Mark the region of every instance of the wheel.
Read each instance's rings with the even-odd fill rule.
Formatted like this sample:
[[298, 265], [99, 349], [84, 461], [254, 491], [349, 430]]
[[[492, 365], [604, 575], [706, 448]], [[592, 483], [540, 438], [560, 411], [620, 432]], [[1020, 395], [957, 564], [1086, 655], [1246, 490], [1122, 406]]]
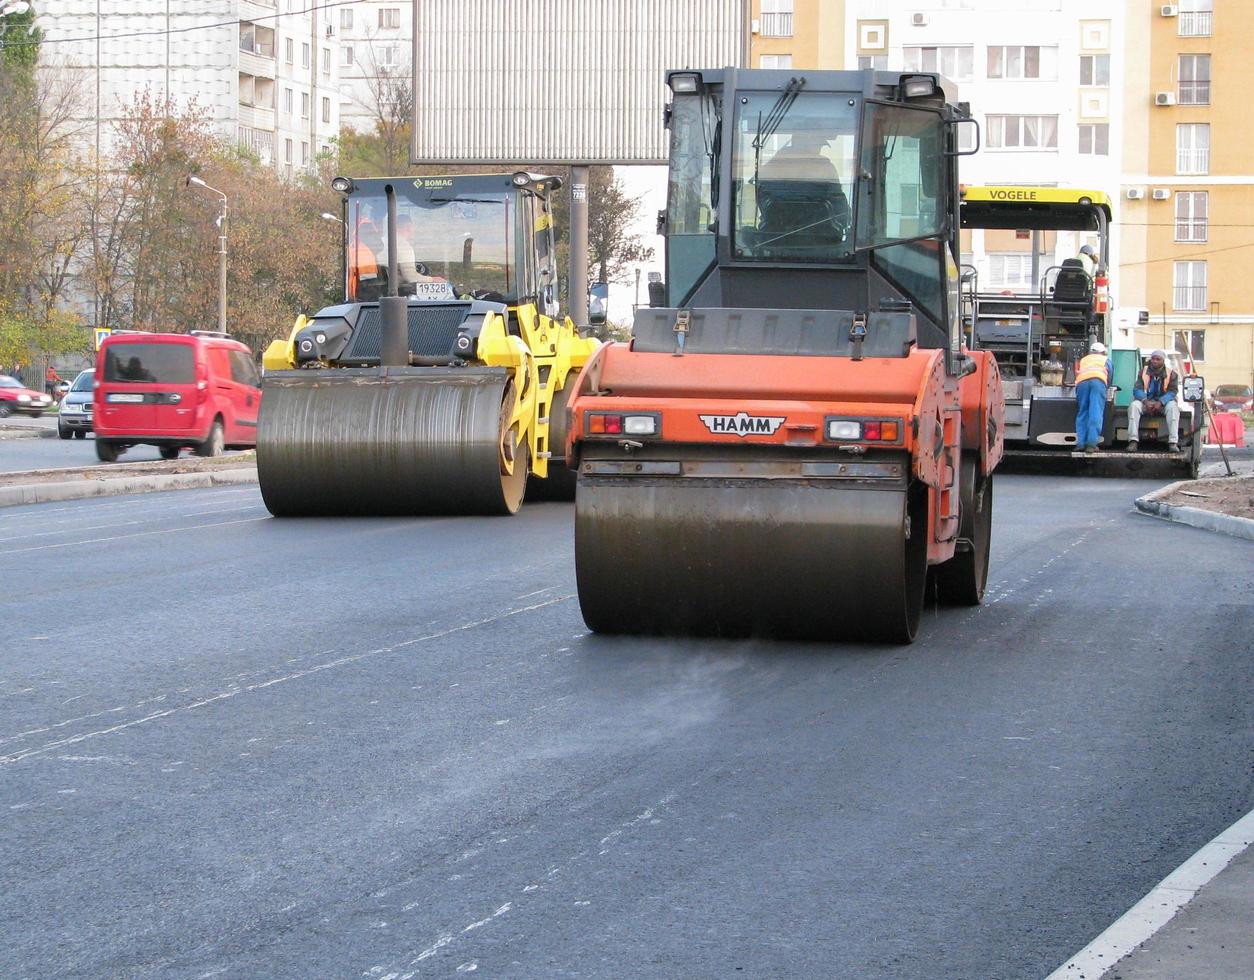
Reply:
[[116, 461], [118, 457], [118, 447], [112, 442], [108, 440], [103, 440], [99, 438], [95, 440], [95, 445], [97, 457], [101, 462], [111, 463]]
[[221, 419], [215, 419], [208, 438], [194, 449], [197, 455], [203, 457], [215, 457], [222, 454], [224, 447], [224, 434]]
[[31, 414], [33, 418], [39, 418], [44, 414], [40, 411], [35, 411], [37, 412], [32, 412]]
[[64, 427], [59, 424], [58, 427], [58, 435], [61, 440], [70, 440], [75, 435], [75, 431]]
[[12, 409], [8, 402], [4, 401], [0, 401], [0, 418], [6, 418], [11, 415]]
[[173, 460], [178, 458], [180, 451], [180, 447], [176, 446], [160, 446], [159, 453], [163, 460]]
[[970, 550], [958, 552], [948, 561], [934, 568], [933, 573], [937, 599], [943, 604], [972, 606], [981, 604], [985, 591], [991, 542], [993, 501], [993, 474], [981, 480], [978, 476], [975, 454], [964, 454], [961, 466], [961, 537], [971, 543]]
[[85, 439], [87, 435], [87, 431], [82, 429], [77, 430], [73, 430], [73, 434], [76, 439]]

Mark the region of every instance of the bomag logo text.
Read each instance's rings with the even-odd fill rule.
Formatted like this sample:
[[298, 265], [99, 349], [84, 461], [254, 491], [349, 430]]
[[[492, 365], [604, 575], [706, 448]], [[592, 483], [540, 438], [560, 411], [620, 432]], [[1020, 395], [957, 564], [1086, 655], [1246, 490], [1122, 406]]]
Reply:
[[415, 181], [415, 186], [419, 188], [445, 188], [453, 186], [454, 181], [449, 178], [431, 178], [429, 179], [420, 179]]
[[751, 416], [744, 412], [733, 415], [699, 415], [700, 419], [712, 434], [732, 434], [742, 437], [749, 435], [773, 435], [785, 421], [785, 417], [769, 417]]

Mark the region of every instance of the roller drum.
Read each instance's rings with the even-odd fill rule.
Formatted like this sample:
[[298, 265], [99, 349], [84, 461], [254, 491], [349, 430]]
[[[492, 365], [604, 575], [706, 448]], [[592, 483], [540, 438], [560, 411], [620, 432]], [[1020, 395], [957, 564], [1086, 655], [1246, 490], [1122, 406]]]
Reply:
[[763, 635], [828, 640], [861, 639], [909, 643], [917, 632], [926, 578], [926, 495], [903, 487], [879, 488], [811, 482], [590, 477], [580, 474], [576, 502], [576, 571], [581, 608], [588, 627], [599, 632], [736, 636]]
[[257, 444], [259, 485], [267, 508], [277, 516], [352, 515], [499, 514], [516, 512], [525, 485], [528, 463], [524, 446], [519, 446], [512, 476], [501, 473], [502, 403], [510, 382], [505, 369], [375, 368], [280, 372], [266, 377]]

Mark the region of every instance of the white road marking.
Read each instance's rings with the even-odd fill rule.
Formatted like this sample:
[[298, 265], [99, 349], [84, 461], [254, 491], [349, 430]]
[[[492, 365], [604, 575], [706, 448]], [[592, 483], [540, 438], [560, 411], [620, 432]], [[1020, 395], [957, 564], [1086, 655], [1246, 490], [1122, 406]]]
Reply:
[[23, 541], [36, 537], [71, 534], [84, 531], [109, 529], [152, 524], [162, 521], [177, 520], [185, 518], [237, 512], [258, 509], [261, 504], [252, 504], [243, 506], [165, 515], [154, 515], [141, 520], [131, 520], [112, 523], [72, 526], [61, 529], [25, 532], [7, 537], [0, 537], [0, 543], [11, 541]]
[[138, 532], [134, 534], [103, 537], [85, 540], [44, 545], [27, 548], [12, 549], [0, 551], [0, 557], [38, 551], [80, 546], [161, 534], [170, 534], [193, 530], [242, 524], [272, 519], [268, 514], [263, 517], [236, 520]]
[[1084, 948], [1050, 974], [1045, 980], [1097, 980], [1126, 955], [1148, 940], [1164, 926], [1234, 859], [1244, 852], [1254, 839], [1254, 811], [1251, 811], [1218, 835], [1179, 866], [1128, 911]]
[[567, 594], [500, 614], [409, 639], [385, 647], [343, 657], [282, 676], [253, 684], [235, 688], [179, 706], [156, 712], [100, 730], [80, 734], [0, 757], [0, 764], [7, 764], [45, 753], [57, 748], [112, 734], [183, 712], [230, 699], [242, 694], [251, 693], [316, 674], [329, 669], [361, 661], [373, 656], [390, 654], [414, 645], [505, 620], [516, 615], [550, 606], [574, 598], [574, 594]]

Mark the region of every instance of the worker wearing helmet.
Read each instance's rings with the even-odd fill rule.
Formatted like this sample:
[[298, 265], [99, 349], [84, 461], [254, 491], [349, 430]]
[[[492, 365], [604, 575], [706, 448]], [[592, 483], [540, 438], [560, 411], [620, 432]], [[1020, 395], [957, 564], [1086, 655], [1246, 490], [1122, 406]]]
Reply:
[[1165, 417], [1168, 431], [1168, 449], [1173, 452], [1178, 451], [1178, 438], [1180, 411], [1178, 400], [1178, 378], [1166, 363], [1166, 354], [1162, 349], [1153, 351], [1147, 365], [1138, 379], [1133, 391], [1133, 400], [1130, 404], [1128, 415], [1129, 431], [1128, 450], [1135, 451], [1138, 447], [1139, 426], [1142, 415]]
[[1089, 347], [1090, 352], [1080, 360], [1076, 378], [1076, 446], [1089, 454], [1095, 453], [1104, 427], [1107, 391], [1112, 375], [1112, 363], [1108, 356], [1106, 347], [1100, 342], [1093, 342]]
[[1084, 270], [1089, 276], [1091, 280], [1095, 275], [1099, 264], [1099, 260], [1095, 249], [1090, 245], [1086, 244], [1079, 249], [1078, 258], [1084, 266]]

